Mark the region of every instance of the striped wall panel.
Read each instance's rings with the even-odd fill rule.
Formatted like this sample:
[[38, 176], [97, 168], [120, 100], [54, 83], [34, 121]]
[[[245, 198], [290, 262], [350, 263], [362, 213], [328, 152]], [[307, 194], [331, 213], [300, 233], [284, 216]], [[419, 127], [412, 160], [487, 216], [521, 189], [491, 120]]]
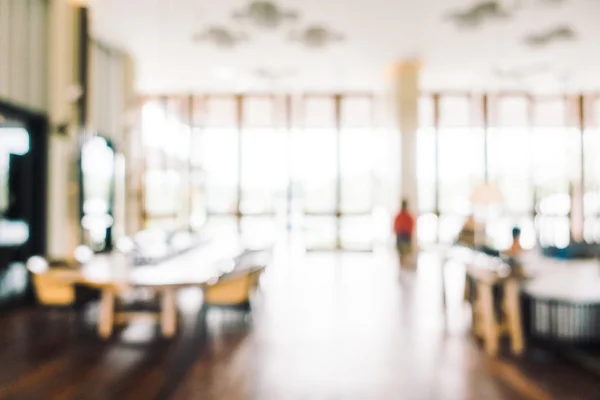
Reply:
[[47, 74], [48, 64], [47, 60], [48, 15], [48, 0], [0, 0], [0, 100], [8, 102], [35, 111], [45, 111], [47, 103], [47, 90], [48, 78]]
[[118, 144], [124, 135], [124, 116], [126, 105], [126, 70], [127, 56], [123, 53], [97, 42], [93, 41], [90, 46], [91, 60], [91, 125], [93, 130], [99, 134], [108, 137]]

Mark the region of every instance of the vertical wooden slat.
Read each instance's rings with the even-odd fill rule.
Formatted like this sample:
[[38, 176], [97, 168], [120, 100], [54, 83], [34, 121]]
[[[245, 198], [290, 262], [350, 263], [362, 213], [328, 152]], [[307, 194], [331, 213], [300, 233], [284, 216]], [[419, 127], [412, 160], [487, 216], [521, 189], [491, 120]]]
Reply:
[[79, 127], [85, 127], [88, 122], [88, 103], [90, 100], [90, 92], [89, 67], [88, 65], [90, 56], [89, 47], [90, 42], [89, 37], [89, 14], [87, 8], [82, 7], [77, 10], [78, 14], [78, 38], [79, 52], [77, 61], [78, 65], [77, 66], [78, 82], [83, 91], [79, 99], [77, 99], [78, 112], [79, 122], [78, 120]]
[[342, 100], [341, 95], [337, 94], [333, 97], [334, 103], [335, 133], [336, 131], [336, 151], [335, 155], [336, 161], [336, 224], [336, 248], [339, 249], [342, 247], [341, 238], [341, 223], [342, 181], [341, 139], [341, 120], [342, 116], [341, 111], [341, 102]]
[[45, 61], [46, 53], [47, 24], [46, 23], [47, 17], [45, 3], [38, 0], [29, 0], [30, 6], [29, 21], [28, 21], [30, 33], [29, 40], [29, 48], [28, 61], [30, 74], [29, 79], [29, 89], [28, 96], [31, 106], [38, 110], [44, 110], [46, 102], [46, 88], [47, 82], [45, 78], [47, 65]]
[[585, 217], [586, 213], [585, 206], [586, 183], [585, 181], [586, 177], [585, 172], [585, 149], [584, 134], [586, 126], [586, 119], [585, 98], [583, 94], [580, 94], [578, 98], [578, 111], [580, 142], [579, 154], [580, 160], [580, 188], [578, 201], [579, 203], [580, 211], [578, 231], [579, 238], [577, 239], [584, 240], [585, 224]]
[[440, 239], [439, 230], [440, 220], [439, 222], [440, 212], [440, 183], [439, 150], [440, 113], [440, 95], [436, 93], [433, 97], [433, 111], [434, 139], [435, 143], [434, 148], [434, 156], [435, 162], [434, 169], [435, 173], [434, 204], [434, 211], [437, 218], [436, 223], [436, 244]]
[[489, 98], [487, 94], [484, 94], [482, 101], [482, 118], [484, 134], [484, 181], [486, 184], [489, 183], [489, 160], [488, 151], [489, 153], [488, 144], [488, 139], [489, 117]]
[[10, 8], [12, 0], [0, 0], [0, 55], [3, 55], [0, 64], [0, 98], [5, 99], [9, 99], [10, 65], [9, 67], [10, 53], [9, 55], [10, 47], [11, 34], [10, 29]]
[[91, 129], [97, 129], [102, 119], [102, 105], [99, 100], [102, 96], [102, 60], [103, 55], [100, 48], [94, 43], [90, 52], [92, 59], [91, 61], [92, 67], [91, 71], [92, 77], [90, 78], [91, 84], [90, 102], [93, 104], [88, 108], [92, 110], [92, 115], [88, 116], [88, 124]]
[[24, 31], [27, 28], [23, 16], [27, 17], [24, 8], [26, 3], [20, 0], [13, 0], [11, 5], [10, 12], [9, 26], [11, 39], [9, 43], [10, 47], [8, 55], [9, 65], [9, 99], [18, 104], [26, 104], [27, 99], [23, 97], [23, 93], [24, 69], [26, 61], [26, 54], [23, 50], [26, 39], [26, 35]]
[[188, 125], [189, 131], [189, 146], [190, 150], [188, 155], [187, 166], [187, 177], [188, 175], [187, 184], [187, 228], [191, 233], [193, 230], [192, 222], [193, 208], [193, 201], [194, 187], [192, 183], [194, 179], [193, 176], [193, 170], [192, 159], [194, 147], [194, 130], [193, 126], [194, 118], [194, 99], [192, 95], [186, 96], [187, 108], [187, 118], [184, 122]]
[[584, 95], [580, 94], [578, 98], [578, 119], [580, 135], [580, 169], [581, 167], [580, 176], [580, 180], [581, 186], [584, 191], [585, 187], [585, 151], [584, 134], [586, 126], [586, 120], [585, 99]]
[[243, 132], [244, 116], [243, 109], [244, 95], [238, 95], [235, 97], [236, 101], [236, 126], [238, 138], [237, 154], [238, 160], [237, 200], [236, 211], [238, 227], [238, 233], [241, 233], [241, 205], [243, 193], [242, 187], [243, 171], [242, 163], [243, 161], [242, 157], [243, 145]]
[[107, 112], [105, 124], [105, 128], [106, 132], [115, 138], [120, 138], [121, 134], [118, 124], [119, 114], [118, 110], [121, 96], [122, 85], [119, 85], [118, 70], [118, 58], [113, 51], [109, 51], [106, 64], [106, 68], [107, 78], [105, 83], [107, 90], [104, 100], [104, 104], [106, 108]]
[[286, 199], [287, 197], [287, 217], [286, 226], [291, 226], [292, 220], [293, 182], [293, 154], [292, 131], [293, 127], [292, 108], [292, 98], [289, 94], [285, 96], [284, 118], [284, 122], [287, 138], [287, 171], [288, 175], [287, 194]]
[[534, 112], [534, 99], [531, 95], [527, 95], [527, 122], [529, 137], [530, 138], [529, 145], [530, 176], [529, 177], [533, 195], [533, 204], [531, 212], [535, 226], [537, 214], [537, 209], [538, 196], [537, 189], [535, 183], [535, 167], [533, 150], [534, 148], [534, 132], [533, 128], [535, 115]]

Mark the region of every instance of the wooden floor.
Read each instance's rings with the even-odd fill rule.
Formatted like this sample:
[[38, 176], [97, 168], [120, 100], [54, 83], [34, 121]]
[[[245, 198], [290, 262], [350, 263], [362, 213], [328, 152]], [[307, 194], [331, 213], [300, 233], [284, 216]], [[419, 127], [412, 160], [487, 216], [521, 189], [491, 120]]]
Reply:
[[[534, 352], [519, 360], [504, 355], [495, 360], [489, 359], [467, 332], [469, 311], [461, 304], [460, 265], [447, 270], [450, 289], [448, 317], [444, 319], [441, 308], [439, 260], [434, 253], [423, 254], [416, 272], [399, 272], [393, 257], [385, 251], [364, 254], [324, 253], [303, 255], [292, 250], [281, 250], [276, 256], [276, 265], [265, 274], [252, 319], [233, 311], [207, 310], [201, 306], [201, 294], [195, 291], [181, 292], [182, 321], [179, 335], [169, 342], [160, 339], [154, 326], [142, 321], [120, 330], [110, 342], [101, 342], [89, 326], [78, 322], [67, 312], [58, 310], [20, 309], [0, 315], [0, 399], [164, 399], [275, 400], [500, 399], [600, 399], [600, 379], [547, 354]], [[89, 325], [94, 317], [93, 308], [87, 315]]]

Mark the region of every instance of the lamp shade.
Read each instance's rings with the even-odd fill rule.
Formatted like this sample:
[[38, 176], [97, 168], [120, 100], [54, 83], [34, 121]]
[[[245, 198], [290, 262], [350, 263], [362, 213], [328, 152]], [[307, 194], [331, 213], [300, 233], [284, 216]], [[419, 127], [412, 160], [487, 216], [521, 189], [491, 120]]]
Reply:
[[484, 183], [477, 186], [474, 190], [471, 195], [471, 202], [475, 205], [485, 205], [498, 204], [503, 202], [503, 196], [500, 188], [496, 185], [488, 183]]

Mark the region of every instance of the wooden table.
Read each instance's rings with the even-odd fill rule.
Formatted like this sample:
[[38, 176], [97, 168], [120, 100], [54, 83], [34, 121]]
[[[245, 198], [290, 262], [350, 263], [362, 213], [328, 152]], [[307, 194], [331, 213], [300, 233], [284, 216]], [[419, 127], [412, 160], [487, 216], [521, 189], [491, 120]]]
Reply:
[[[483, 339], [486, 352], [490, 355], [496, 356], [499, 346], [499, 340], [503, 333], [508, 333], [513, 354], [520, 355], [524, 349], [524, 344], [519, 295], [520, 278], [509, 275], [505, 272], [485, 268], [479, 265], [469, 265], [466, 273], [476, 282], [476, 297], [472, 304], [473, 310], [473, 333]], [[502, 287], [502, 299], [497, 299], [494, 295], [494, 287]], [[496, 310], [499, 306], [501, 310], [500, 321], [496, 317]], [[495, 304], [500, 300], [502, 304]]]
[[133, 267], [132, 260], [123, 254], [116, 253], [96, 256], [77, 270], [51, 270], [53, 277], [71, 284], [80, 284], [101, 290], [101, 298], [97, 329], [100, 337], [107, 338], [111, 336], [115, 323], [126, 321], [131, 315], [115, 312], [115, 304], [117, 296], [125, 291], [135, 288], [150, 288], [160, 296], [160, 311], [158, 316], [163, 336], [171, 337], [175, 334], [177, 325], [176, 294], [180, 288], [194, 286], [201, 287], [217, 280], [224, 273], [231, 271], [234, 266], [234, 258], [243, 251], [239, 243], [225, 245], [221, 244], [211, 243], [155, 265]]
[[[476, 296], [472, 304], [472, 330], [475, 336], [482, 338], [487, 353], [493, 356], [497, 354], [501, 334], [506, 331], [510, 339], [513, 353], [520, 354], [524, 347], [523, 330], [521, 324], [521, 317], [519, 301], [519, 278], [510, 275], [510, 268], [498, 257], [490, 256], [480, 251], [464, 246], [453, 246], [446, 252], [442, 265], [442, 285], [443, 307], [446, 308], [445, 265], [449, 260], [466, 265], [466, 273], [475, 283]], [[497, 285], [503, 288], [502, 305], [495, 304], [497, 300], [494, 296], [494, 289]], [[496, 317], [496, 309], [499, 305], [502, 309], [503, 320], [498, 321]]]

